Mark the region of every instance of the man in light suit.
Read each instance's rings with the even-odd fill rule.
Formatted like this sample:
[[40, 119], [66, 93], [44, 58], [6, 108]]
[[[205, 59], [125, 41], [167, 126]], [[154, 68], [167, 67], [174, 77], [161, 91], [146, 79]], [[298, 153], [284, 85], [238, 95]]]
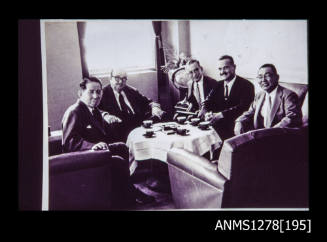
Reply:
[[203, 75], [203, 68], [200, 64], [198, 60], [192, 59], [186, 63], [185, 68], [186, 74], [189, 76], [190, 80], [188, 83], [188, 90], [187, 95], [184, 100], [179, 103], [181, 104], [189, 102], [189, 107], [187, 111], [194, 112], [198, 111], [200, 109], [203, 102], [207, 97], [212, 90], [217, 86], [217, 81], [207, 76]]
[[[66, 111], [63, 117], [62, 124], [63, 135], [62, 144], [64, 152], [70, 152], [86, 150], [109, 150], [114, 155], [120, 156], [126, 164], [126, 169], [129, 169], [129, 151], [127, 146], [121, 142], [117, 142], [117, 134], [114, 133], [116, 121], [110, 124], [103, 117], [104, 113], [100, 110], [98, 108], [102, 95], [102, 85], [100, 80], [95, 77], [84, 78], [80, 84], [79, 97], [76, 103], [70, 106]], [[147, 195], [138, 190], [130, 183], [130, 188], [131, 194], [135, 196], [136, 201], [140, 203], [145, 203], [154, 201], [154, 198]]]
[[112, 70], [111, 75], [110, 84], [103, 88], [103, 95], [99, 107], [101, 110], [106, 111], [113, 115], [117, 117], [122, 121], [120, 129], [121, 131], [121, 135], [120, 140], [126, 142], [127, 137], [130, 131], [137, 127], [141, 125], [143, 120], [147, 119], [151, 119], [155, 122], [161, 120], [164, 116], [165, 112], [161, 109], [160, 104], [154, 102], [150, 99], [141, 94], [137, 89], [131, 86], [126, 84], [128, 77], [126, 71], [122, 69], [115, 69], [117, 70]]
[[221, 56], [218, 61], [218, 70], [222, 80], [218, 81], [216, 87], [208, 96], [204, 102], [203, 107], [199, 114], [200, 118], [204, 116], [207, 121], [210, 121], [222, 140], [228, 139], [234, 135], [233, 131], [235, 119], [241, 115], [244, 111], [248, 109], [254, 97], [254, 87], [252, 83], [245, 79], [235, 74], [236, 66], [232, 57], [227, 55]]
[[238, 135], [247, 131], [254, 129], [278, 127], [283, 128], [288, 127], [292, 128], [301, 126], [302, 122], [302, 114], [300, 106], [299, 107], [298, 97], [295, 93], [288, 89], [278, 85], [279, 76], [275, 67], [273, 64], [264, 64], [259, 69], [257, 78], [260, 86], [263, 91], [259, 92], [256, 96], [248, 111], [244, 112], [241, 116], [236, 119], [234, 131], [235, 135]]

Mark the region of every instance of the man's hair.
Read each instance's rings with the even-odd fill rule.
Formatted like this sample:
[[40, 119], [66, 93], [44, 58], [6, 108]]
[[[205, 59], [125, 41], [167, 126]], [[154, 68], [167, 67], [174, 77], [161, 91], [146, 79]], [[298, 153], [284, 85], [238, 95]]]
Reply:
[[274, 74], [278, 74], [277, 73], [276, 67], [272, 64], [269, 63], [267, 64], [262, 65], [259, 69], [263, 68], [270, 67], [274, 73]]
[[234, 62], [233, 58], [231, 56], [227, 55], [225, 55], [221, 56], [218, 60], [222, 60], [229, 59], [232, 65], [235, 65]]
[[96, 77], [92, 76], [88, 77], [84, 77], [82, 81], [81, 81], [79, 85], [82, 90], [85, 90], [86, 88], [86, 84], [90, 82], [95, 82], [100, 84], [102, 90], [102, 84], [100, 80]]
[[197, 65], [201, 67], [200, 62], [198, 60], [194, 59], [189, 59], [186, 64], [186, 65], [190, 65], [195, 63], [199, 64]]

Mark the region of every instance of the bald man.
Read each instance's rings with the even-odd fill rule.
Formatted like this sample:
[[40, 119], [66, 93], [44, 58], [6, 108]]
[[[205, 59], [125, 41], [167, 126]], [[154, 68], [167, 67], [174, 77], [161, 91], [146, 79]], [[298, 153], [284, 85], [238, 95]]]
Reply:
[[103, 95], [99, 107], [101, 110], [106, 111], [122, 120], [122, 124], [121, 122], [122, 128], [121, 137], [120, 141], [126, 142], [127, 137], [130, 131], [137, 127], [141, 125], [143, 120], [148, 119], [153, 119], [154, 121], [158, 121], [162, 119], [165, 112], [161, 110], [160, 105], [143, 95], [135, 88], [127, 84], [128, 76], [126, 71], [122, 69], [115, 69], [117, 70], [112, 70], [111, 75], [110, 83], [103, 88]]

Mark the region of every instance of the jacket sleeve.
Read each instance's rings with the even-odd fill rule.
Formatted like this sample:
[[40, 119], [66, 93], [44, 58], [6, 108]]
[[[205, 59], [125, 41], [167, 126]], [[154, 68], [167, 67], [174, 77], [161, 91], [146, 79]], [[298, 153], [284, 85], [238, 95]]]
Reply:
[[302, 113], [299, 105], [298, 96], [293, 92], [291, 92], [287, 95], [286, 95], [283, 101], [283, 107], [285, 111], [285, 117], [282, 118], [281, 121], [274, 126], [275, 127], [283, 128], [288, 127], [300, 127], [302, 123]]
[[251, 104], [248, 110], [246, 111], [238, 117], [235, 121], [236, 122], [234, 123], [239, 122], [243, 125], [241, 126], [246, 126], [252, 123], [253, 123], [254, 115], [256, 109], [257, 103], [257, 101], [259, 97], [257, 94], [254, 100]]
[[89, 150], [93, 147], [94, 143], [89, 142], [83, 138], [81, 134], [82, 128], [81, 123], [78, 116], [75, 111], [67, 110], [65, 114], [64, 115], [62, 122], [63, 138], [62, 137], [63, 152], [71, 152], [85, 150]]

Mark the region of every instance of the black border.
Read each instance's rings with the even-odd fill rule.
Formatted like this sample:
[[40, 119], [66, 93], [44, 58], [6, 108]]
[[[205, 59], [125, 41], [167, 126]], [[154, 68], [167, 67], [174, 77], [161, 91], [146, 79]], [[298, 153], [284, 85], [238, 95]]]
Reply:
[[[247, 219], [251, 218], [258, 219], [313, 219], [313, 213], [317, 213], [315, 201], [313, 199], [313, 193], [315, 185], [314, 164], [310, 162], [310, 211], [179, 211], [163, 212], [159, 211], [109, 212], [37, 212], [19, 211], [23, 208], [34, 211], [40, 210], [42, 189], [38, 182], [42, 180], [42, 147], [42, 124], [43, 120], [42, 113], [42, 82], [41, 51], [38, 38], [39, 24], [38, 18], [29, 19], [27, 15], [26, 21], [32, 21], [31, 26], [26, 26], [21, 30], [24, 17], [17, 19], [18, 31], [18, 135], [19, 140], [17, 176], [18, 186], [17, 210], [23, 226], [27, 228], [31, 226], [29, 222], [31, 218], [38, 220], [46, 219], [50, 223], [60, 220], [62, 226], [72, 226], [82, 228], [106, 228], [112, 230], [121, 228], [140, 232], [145, 230], [162, 231], [186, 231], [190, 232], [197, 231], [211, 232], [215, 233], [214, 228], [218, 219]], [[310, 128], [310, 141], [312, 137], [312, 131], [314, 112], [310, 112], [316, 102], [312, 94], [314, 83], [314, 73], [318, 71], [314, 64], [312, 51], [314, 44], [312, 36], [316, 32], [320, 21], [307, 16], [301, 16], [293, 19], [308, 19], [309, 78]], [[201, 19], [193, 16], [183, 17], [172, 15], [164, 18], [150, 15], [140, 18], [169, 19]], [[41, 16], [39, 18], [67, 18], [63, 16]], [[310, 161], [314, 152], [309, 141]], [[75, 16], [70, 19], [85, 18], [93, 18], [84, 16]], [[210, 14], [202, 19], [210, 19]], [[255, 19], [267, 18], [262, 16]], [[277, 19], [290, 19], [280, 17]], [[241, 232], [245, 234], [254, 232]], [[315, 221], [311, 224], [314, 228]], [[110, 18], [116, 18], [112, 14]], [[244, 19], [252, 19], [245, 16]], [[108, 18], [101, 16], [97, 18]], [[136, 18], [132, 15], [131, 19]], [[33, 136], [33, 142], [30, 141]], [[235, 19], [243, 19], [239, 17]], [[270, 231], [269, 233], [276, 234]]]

